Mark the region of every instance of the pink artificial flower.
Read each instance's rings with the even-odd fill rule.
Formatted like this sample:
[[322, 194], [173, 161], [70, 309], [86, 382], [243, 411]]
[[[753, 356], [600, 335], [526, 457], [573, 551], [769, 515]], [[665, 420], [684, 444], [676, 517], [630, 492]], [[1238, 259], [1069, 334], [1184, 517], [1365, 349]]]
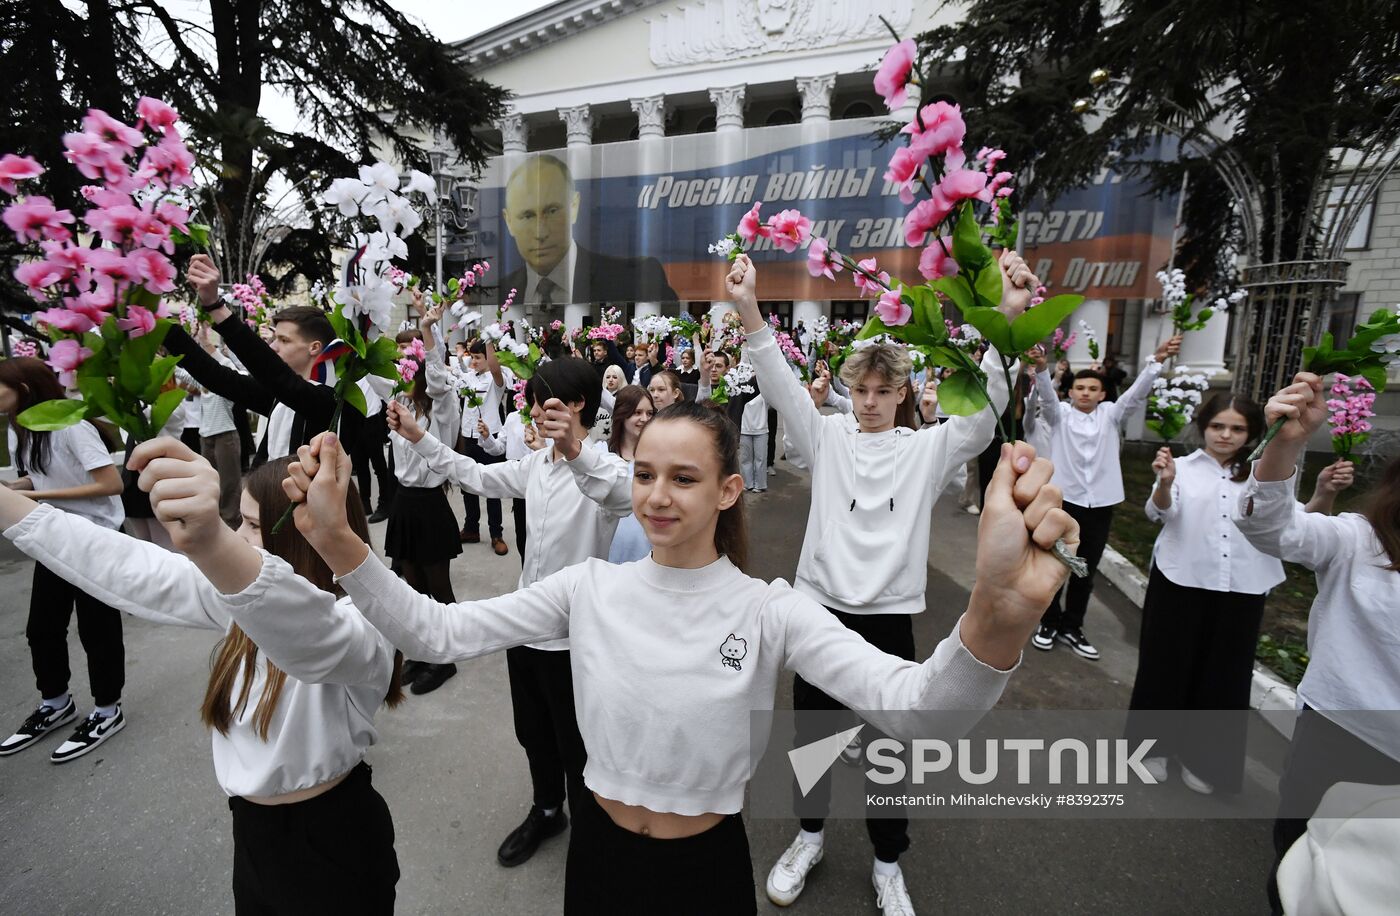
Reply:
[[907, 205], [912, 203], [914, 192], [913, 183], [920, 167], [925, 159], [908, 147], [899, 147], [891, 158], [888, 169], [884, 175], [886, 181], [898, 185], [900, 201]]
[[71, 232], [62, 225], [74, 222], [73, 214], [67, 210], [56, 210], [51, 200], [41, 196], [31, 196], [9, 206], [4, 212], [3, 221], [15, 234], [20, 243], [45, 239], [54, 240], [64, 240], [71, 237]]
[[86, 185], [81, 190], [82, 195], [97, 207], [102, 208], [108, 208], [122, 206], [134, 206], [134, 201], [130, 194], [119, 190], [92, 185]]
[[[856, 263], [860, 270], [852, 272], [852, 278], [862, 297], [870, 295], [879, 295], [889, 284], [889, 274], [878, 270], [876, 258], [867, 258]], [[877, 282], [867, 275], [873, 275], [879, 277], [882, 282]]]
[[56, 308], [34, 313], [32, 317], [34, 325], [46, 325], [54, 329], [80, 334], [87, 332], [95, 327], [94, 323], [86, 314], [65, 309]]
[[91, 256], [92, 250], [74, 243], [70, 240], [63, 241], [45, 241], [40, 243], [40, 247], [44, 252], [50, 262], [73, 272], [86, 268]]
[[473, 272], [479, 277], [483, 275], [489, 268], [489, 264], [486, 262], [478, 262], [473, 265]]
[[39, 350], [37, 342], [27, 339], [22, 339], [14, 343], [11, 348], [13, 356], [18, 357], [28, 357], [32, 358], [38, 356]]
[[476, 286], [477, 274], [470, 272], [463, 276], [461, 281], [463, 285], [469, 288]]
[[[966, 130], [959, 106], [940, 101], [923, 107], [914, 120], [901, 129], [901, 133], [907, 133], [911, 136], [909, 148], [921, 158], [950, 153], [956, 149], [958, 158], [964, 159], [961, 149]], [[956, 167], [960, 168], [963, 162], [958, 162]]]
[[1007, 157], [1004, 150], [987, 147], [983, 147], [978, 152], [976, 156], [976, 161], [982, 164], [983, 169], [990, 177], [996, 171], [996, 167], [999, 162]]
[[956, 277], [960, 267], [949, 253], [941, 239], [935, 239], [932, 244], [928, 245], [921, 254], [918, 267], [921, 274], [928, 280], [934, 280], [944, 277]]
[[396, 367], [401, 377], [405, 383], [411, 383], [415, 377], [419, 367], [419, 363], [415, 360], [411, 358], [404, 358], [397, 361]]
[[148, 215], [133, 203], [93, 208], [84, 215], [84, 222], [105, 241], [118, 245], [125, 244], [146, 222]]
[[786, 209], [768, 218], [767, 223], [774, 246], [787, 253], [792, 253], [810, 238], [812, 223], [810, 219], [804, 216], [797, 209]]
[[404, 347], [403, 351], [404, 355], [421, 361], [426, 359], [426, 353], [422, 339], [414, 338]]
[[149, 249], [137, 249], [127, 256], [127, 262], [136, 272], [148, 291], [159, 294], [172, 291], [176, 287], [176, 270], [167, 257], [156, 251]]
[[967, 169], [956, 169], [948, 172], [939, 183], [938, 193], [951, 204], [964, 199], [975, 199], [990, 202], [992, 198], [992, 192], [988, 186], [988, 176], [983, 172]]
[[1012, 193], [1013, 189], [1007, 185], [1014, 177], [1011, 172], [1004, 171], [996, 173], [993, 177], [988, 187], [989, 193], [994, 197], [1004, 197], [1008, 196]]
[[892, 111], [902, 107], [907, 101], [907, 89], [913, 69], [916, 53], [916, 43], [911, 39], [904, 39], [890, 47], [882, 61], [873, 82], [873, 89], [883, 97], [888, 109]]
[[88, 134], [97, 136], [101, 140], [108, 143], [125, 153], [129, 153], [145, 143], [145, 137], [140, 131], [117, 120], [100, 110], [95, 108], [89, 110], [82, 123], [83, 129]]
[[883, 323], [890, 327], [900, 326], [908, 323], [912, 316], [912, 308], [901, 299], [901, 289], [897, 288], [883, 293], [874, 307], [875, 311]]
[[106, 320], [115, 301], [110, 295], [100, 291], [95, 291], [64, 299], [64, 304], [69, 312], [81, 316], [94, 326], [100, 326]]
[[128, 305], [127, 310], [127, 317], [117, 319], [116, 325], [119, 329], [126, 332], [130, 338], [140, 337], [152, 331], [155, 327], [156, 317], [150, 310], [138, 305]]
[[72, 132], [64, 135], [63, 142], [67, 150], [64, 155], [86, 178], [103, 180], [112, 183], [123, 181], [129, 175], [123, 151], [115, 145], [107, 142], [95, 134], [83, 132]]
[[814, 238], [811, 242], [808, 252], [808, 269], [813, 277], [824, 276], [829, 280], [834, 280], [834, 273], [843, 270], [842, 263], [831, 256], [829, 244], [824, 238]]
[[192, 184], [192, 169], [194, 165], [194, 158], [178, 134], [171, 131], [157, 145], [147, 149], [134, 176], [138, 182], [150, 182], [166, 188], [182, 187]]
[[60, 383], [66, 388], [74, 388], [76, 381], [76, 371], [86, 359], [92, 356], [92, 351], [84, 347], [76, 339], [64, 339], [55, 342], [51, 345], [47, 364], [58, 372]]
[[37, 177], [46, 170], [31, 157], [20, 157], [13, 154], [6, 154], [0, 161], [0, 191], [12, 195], [17, 194], [17, 182]]
[[44, 289], [69, 279], [73, 272], [60, 264], [50, 261], [32, 261], [20, 265], [14, 272], [15, 278], [25, 286], [32, 297], [39, 301], [44, 301], [48, 298]]
[[172, 229], [188, 234], [188, 226], [189, 214], [187, 210], [170, 201], [162, 201], [155, 209], [155, 217]]
[[758, 237], [769, 237], [772, 230], [760, 223], [759, 214], [763, 202], [759, 201], [754, 203], [750, 211], [741, 218], [736, 231], [746, 244], [752, 244]]
[[935, 229], [952, 212], [953, 204], [942, 194], [942, 183], [939, 184], [931, 197], [920, 201], [907, 215], [904, 224], [907, 245], [914, 247], [922, 245], [928, 232]]
[[146, 126], [162, 131], [175, 125], [179, 116], [173, 108], [162, 100], [143, 96], [138, 102], [136, 108], [137, 115]]

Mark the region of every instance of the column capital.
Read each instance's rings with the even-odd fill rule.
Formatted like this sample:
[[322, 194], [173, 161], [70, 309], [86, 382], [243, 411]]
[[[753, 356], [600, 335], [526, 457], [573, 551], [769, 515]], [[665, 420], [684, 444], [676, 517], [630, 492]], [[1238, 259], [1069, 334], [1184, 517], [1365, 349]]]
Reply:
[[527, 145], [528, 129], [523, 114], [512, 112], [503, 116], [495, 122], [495, 126], [502, 131], [503, 153], [526, 153]]
[[716, 131], [740, 130], [743, 128], [743, 114], [745, 105], [746, 85], [742, 84], [737, 86], [718, 88], [714, 88], [709, 91], [709, 97], [716, 106]]
[[802, 100], [801, 122], [830, 120], [830, 106], [836, 78], [835, 73], [818, 76], [796, 78], [796, 85]]
[[592, 129], [591, 106], [587, 105], [578, 106], [558, 109], [559, 116], [565, 124], [567, 133], [567, 144], [570, 147], [587, 146], [592, 144]]
[[664, 94], [645, 97], [629, 99], [631, 108], [638, 116], [639, 139], [665, 137], [665, 124], [666, 106]]

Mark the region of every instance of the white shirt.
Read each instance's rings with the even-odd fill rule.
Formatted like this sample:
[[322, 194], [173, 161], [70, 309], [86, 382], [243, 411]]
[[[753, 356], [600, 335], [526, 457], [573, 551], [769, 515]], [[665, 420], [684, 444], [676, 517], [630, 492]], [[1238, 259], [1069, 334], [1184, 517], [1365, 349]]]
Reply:
[[501, 371], [504, 385], [497, 385], [489, 371], [483, 372], [468, 369], [460, 374], [464, 391], [471, 390], [482, 403], [476, 407], [469, 406], [467, 401], [463, 402], [460, 423], [461, 434], [467, 439], [477, 439], [479, 434], [477, 427], [478, 420], [484, 420], [489, 431], [494, 435], [501, 427], [500, 408], [506, 389], [514, 384], [514, 376], [502, 366]]
[[768, 433], [768, 405], [761, 393], [747, 403], [744, 407], [741, 419], [741, 435], [763, 435]]
[[[201, 414], [199, 424], [199, 433], [201, 437], [210, 437], [237, 430], [234, 413], [235, 407], [231, 400], [204, 389], [201, 398]], [[243, 372], [242, 367], [235, 367], [234, 362], [224, 355], [221, 351], [216, 349], [210, 355], [215, 361], [227, 367]]]
[[[550, 293], [551, 305], [555, 306], [572, 303], [572, 281], [574, 276], [577, 257], [577, 246], [571, 241], [566, 255], [545, 275], [554, 285]], [[521, 302], [533, 304], [540, 302], [539, 286], [542, 277], [527, 262], [526, 267], [526, 289], [521, 292], [525, 295]]]
[[[966, 710], [939, 735], [952, 741], [998, 701], [1010, 674], [979, 662], [961, 643], [956, 626], [922, 665], [883, 653], [816, 603], [779, 581], [771, 584], [745, 575], [723, 557], [698, 570], [659, 566], [649, 557], [619, 566], [593, 559], [569, 567], [522, 590], [488, 600], [446, 604], [417, 594], [373, 555], [339, 581], [368, 619], [408, 655], [433, 663], [467, 659], [543, 638], [570, 638], [576, 715], [588, 758], [583, 778], [590, 789], [604, 797], [656, 811], [690, 815], [740, 812], [751, 773], [751, 746], [764, 747], [768, 737], [751, 713], [773, 709], [778, 679], [789, 668], [843, 704], [864, 710]], [[290, 617], [309, 582], [284, 575], [286, 587], [275, 590]], [[888, 732], [898, 716], [874, 716]]]
[[1306, 512], [1294, 496], [1298, 474], [1288, 480], [1262, 482], [1250, 476], [1235, 512], [1235, 524], [1256, 548], [1286, 562], [1300, 563], [1316, 572], [1317, 594], [1309, 613], [1308, 632], [1309, 665], [1297, 691], [1298, 699], [1362, 740], [1400, 761], [1400, 735], [1393, 726], [1393, 712], [1386, 717], [1366, 716], [1365, 710], [1400, 710], [1400, 573], [1386, 568], [1390, 563], [1368, 519], [1352, 512], [1333, 516]]
[[1167, 510], [1160, 509], [1149, 495], [1145, 508], [1148, 518], [1164, 526], [1153, 547], [1152, 561], [1167, 579], [1180, 586], [1261, 596], [1285, 579], [1282, 562], [1255, 549], [1231, 520], [1246, 483], [1231, 480], [1231, 472], [1202, 449], [1176, 460], [1176, 477], [1170, 488], [1171, 504]]
[[1087, 508], [1110, 506], [1123, 502], [1124, 494], [1119, 456], [1120, 446], [1120, 429], [1127, 416], [1146, 403], [1152, 383], [1162, 370], [1162, 364], [1149, 357], [1146, 367], [1116, 402], [1101, 401], [1092, 411], [1085, 412], [1059, 400], [1048, 371], [1036, 374], [1035, 391], [1042, 410], [1040, 417], [1048, 428], [1056, 461], [1053, 482], [1062, 489], [1064, 502]]
[[[445, 475], [452, 484], [486, 498], [525, 498], [527, 538], [518, 587], [522, 589], [559, 570], [592, 557], [606, 558], [619, 516], [587, 497], [574, 476], [598, 477], [603, 490], [626, 489], [630, 512], [630, 480], [626, 464], [602, 447], [584, 444], [574, 461], [554, 460], [553, 448], [542, 449], [517, 460], [486, 466], [458, 453], [432, 437], [426, 436], [412, 446], [431, 468]], [[567, 637], [529, 644], [531, 648], [556, 651], [570, 649]]]
[[[90, 422], [81, 423], [49, 433], [50, 450], [45, 470], [41, 472], [29, 467], [24, 467], [24, 474], [30, 478], [35, 491], [45, 491], [74, 488], [92, 483], [91, 471], [112, 466], [114, 462], [100, 433]], [[48, 503], [56, 508], [88, 519], [106, 528], [118, 529], [126, 518], [119, 494], [81, 499], [54, 500]], [[9, 431], [10, 453], [18, 471], [22, 456], [17, 455], [17, 440], [12, 426]]]
[[[443, 360], [435, 336], [433, 349], [426, 351], [422, 370], [426, 392], [433, 401], [427, 418], [418, 417], [418, 423], [425, 431], [425, 438], [445, 436], [453, 441], [447, 443], [449, 448], [453, 446], [460, 421], [457, 391], [451, 386], [449, 372]], [[440, 487], [446, 480], [445, 474], [430, 467], [412, 445], [397, 432], [391, 431], [388, 436], [393, 453], [395, 477], [400, 485], [416, 488]], [[373, 390], [375, 399], [394, 397], [411, 410], [416, 410], [407, 393], [393, 394], [394, 382], [377, 376], [366, 376]]]
[[[236, 713], [226, 736], [211, 730], [214, 769], [219, 785], [230, 796], [275, 796], [320, 785], [352, 769], [379, 738], [373, 719], [389, 689], [395, 649], [345, 598], [339, 600], [296, 575], [284, 561], [264, 552], [262, 570], [256, 580], [236, 596], [221, 595], [185, 556], [42, 506], [3, 533], [27, 554], [106, 605], [151, 621], [226, 632], [235, 622], [259, 648], [247, 708]], [[265, 740], [252, 727], [270, 661], [288, 675]], [[280, 602], [273, 581], [300, 581], [295, 607]], [[242, 692], [241, 669], [230, 696], [233, 704]]]
[[[507, 460], [516, 460], [528, 456], [533, 450], [526, 444], [524, 436], [524, 425], [519, 411], [515, 410], [508, 415], [499, 432], [494, 436], [481, 441], [482, 450], [493, 456], [504, 455]], [[552, 440], [546, 440], [546, 447], [552, 447]]]

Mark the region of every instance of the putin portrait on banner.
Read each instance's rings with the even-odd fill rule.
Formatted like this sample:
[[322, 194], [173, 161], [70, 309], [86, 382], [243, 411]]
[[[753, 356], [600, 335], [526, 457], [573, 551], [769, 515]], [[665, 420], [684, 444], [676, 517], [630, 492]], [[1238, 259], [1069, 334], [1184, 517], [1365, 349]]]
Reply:
[[517, 303], [540, 307], [555, 307], [571, 303], [636, 301], [649, 302], [671, 302], [677, 299], [657, 258], [616, 256], [590, 251], [575, 243], [572, 230], [579, 213], [580, 197], [567, 164], [548, 154], [533, 157], [516, 168], [506, 183], [503, 219], [525, 265], [510, 272], [499, 283], [501, 302], [512, 287], [517, 290]]

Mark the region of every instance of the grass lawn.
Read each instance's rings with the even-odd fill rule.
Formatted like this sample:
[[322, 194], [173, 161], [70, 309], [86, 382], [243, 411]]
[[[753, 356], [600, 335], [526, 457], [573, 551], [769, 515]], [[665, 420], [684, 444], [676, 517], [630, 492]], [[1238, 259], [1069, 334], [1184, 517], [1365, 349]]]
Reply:
[[[1316, 593], [1314, 574], [1299, 565], [1285, 564], [1286, 580], [1274, 589], [1267, 602], [1261, 633], [1261, 645], [1257, 657], [1286, 680], [1296, 684], [1306, 666], [1306, 642], [1308, 613]], [[1154, 476], [1150, 466], [1157, 444], [1127, 443], [1122, 454], [1125, 500], [1115, 513], [1109, 539], [1111, 545], [1146, 573], [1159, 527], [1147, 519], [1143, 507], [1152, 489]], [[1356, 484], [1337, 498], [1336, 512], [1352, 510], [1372, 485], [1367, 474], [1378, 474], [1382, 465], [1369, 467], [1359, 464]], [[1329, 453], [1309, 453], [1299, 496], [1304, 501], [1310, 498], [1317, 473], [1334, 459]], [[1177, 444], [1172, 449], [1178, 456], [1189, 453], [1194, 447]]]

